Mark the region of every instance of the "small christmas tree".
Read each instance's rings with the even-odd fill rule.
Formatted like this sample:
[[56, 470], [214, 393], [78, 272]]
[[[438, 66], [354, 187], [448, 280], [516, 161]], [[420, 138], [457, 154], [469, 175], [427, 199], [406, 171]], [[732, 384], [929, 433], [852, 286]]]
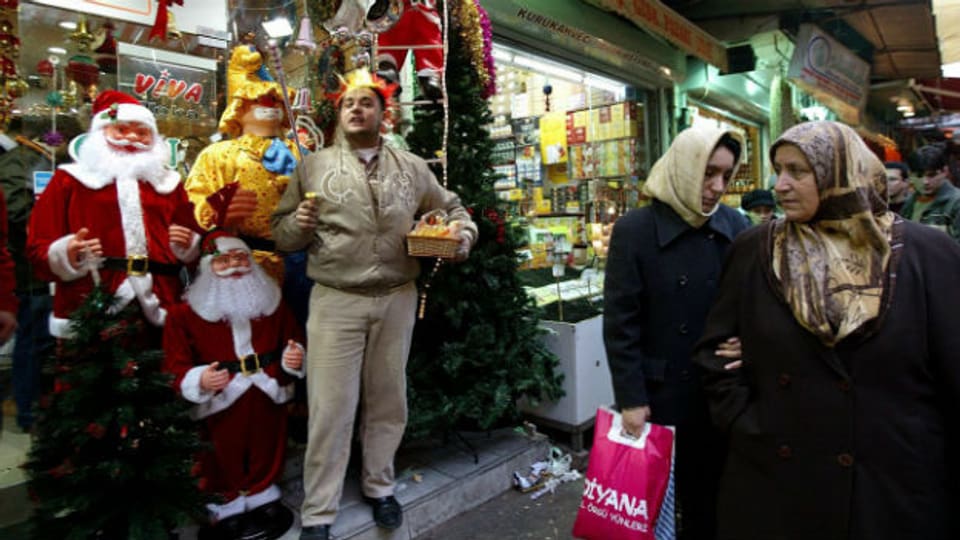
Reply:
[[161, 372], [162, 350], [145, 350], [137, 341], [144, 329], [134, 307], [112, 314], [106, 313], [114, 298], [97, 287], [70, 319], [76, 336], [66, 341], [57, 359], [53, 393], [41, 401], [42, 410], [27, 467], [30, 478], [29, 489], [37, 504], [32, 519], [33, 536], [42, 539], [168, 539], [171, 529], [202, 511], [205, 500], [199, 492], [193, 460], [201, 448], [195, 424], [187, 415], [187, 404], [174, 393], [170, 377]]
[[[463, 427], [486, 429], [519, 420], [518, 399], [555, 400], [561, 396], [561, 376], [553, 372], [558, 360], [541, 344], [540, 312], [519, 283], [517, 252], [525, 231], [506, 222], [502, 206], [492, 186], [497, 177], [492, 170], [492, 144], [486, 127], [492, 120], [477, 73], [459, 33], [451, 29], [446, 74], [450, 126], [447, 149], [449, 188], [459, 194], [479, 228], [479, 239], [466, 263], [442, 265], [434, 275], [432, 261], [424, 259], [421, 289], [429, 285], [425, 319], [418, 321], [408, 369], [410, 416], [407, 429], [408, 440]], [[431, 157], [441, 146], [444, 110], [438, 107], [420, 112], [408, 140], [414, 153]]]

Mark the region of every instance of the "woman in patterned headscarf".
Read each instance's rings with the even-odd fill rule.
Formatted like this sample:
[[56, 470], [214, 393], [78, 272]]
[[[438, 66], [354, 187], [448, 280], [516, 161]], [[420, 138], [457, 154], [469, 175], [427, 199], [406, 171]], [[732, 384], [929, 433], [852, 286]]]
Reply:
[[[944, 233], [902, 220], [886, 208], [884, 166], [851, 128], [834, 122], [813, 122], [792, 127], [772, 145], [771, 156], [777, 176], [775, 190], [786, 217], [748, 231], [735, 240], [694, 361], [702, 368], [714, 422], [729, 434], [729, 452], [719, 497], [719, 539], [960, 539], [960, 525], [954, 511], [960, 501], [959, 463], [946, 457], [960, 450], [960, 334], [951, 322], [960, 302], [960, 248]], [[743, 365], [737, 370], [724, 370], [727, 359], [715, 355], [717, 344], [732, 336], [741, 337]]]

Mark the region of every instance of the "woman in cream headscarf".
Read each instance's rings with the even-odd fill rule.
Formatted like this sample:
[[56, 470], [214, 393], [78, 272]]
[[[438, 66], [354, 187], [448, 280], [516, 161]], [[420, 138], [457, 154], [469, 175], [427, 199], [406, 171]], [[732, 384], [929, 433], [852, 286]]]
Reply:
[[639, 435], [646, 421], [677, 426], [677, 494], [682, 513], [682, 539], [712, 539], [714, 497], [722, 459], [722, 444], [712, 431], [705, 403], [692, 369], [690, 356], [716, 292], [723, 255], [735, 236], [749, 224], [735, 209], [718, 204], [730, 179], [736, 172], [744, 140], [738, 132], [698, 126], [681, 132], [663, 157], [653, 167], [644, 189], [654, 200], [649, 207], [630, 211], [616, 222], [612, 234], [606, 269], [604, 319], [604, 339], [611, 372], [616, 402], [622, 412], [625, 431]]
[[[729, 432], [729, 453], [721, 485], [718, 511], [720, 539], [960, 539], [956, 510], [960, 495], [957, 454], [960, 431], [960, 334], [952, 321], [960, 300], [960, 248], [944, 233], [902, 220], [885, 207], [885, 167], [851, 128], [830, 121], [795, 125], [772, 145], [771, 155], [778, 176], [775, 188], [786, 218], [747, 232], [735, 242], [695, 360], [703, 369], [715, 424]], [[712, 349], [729, 336], [741, 336], [742, 369], [728, 372]]]

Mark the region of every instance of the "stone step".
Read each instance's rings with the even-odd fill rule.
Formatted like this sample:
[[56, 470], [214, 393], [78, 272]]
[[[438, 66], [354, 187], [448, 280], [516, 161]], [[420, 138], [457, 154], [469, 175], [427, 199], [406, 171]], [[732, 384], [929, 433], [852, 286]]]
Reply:
[[[398, 482], [396, 496], [404, 509], [404, 523], [397, 531], [380, 530], [373, 522], [370, 508], [362, 502], [357, 471], [351, 467], [346, 481], [340, 511], [331, 532], [339, 540], [413, 540], [436, 526], [493, 498], [512, 488], [512, 472], [527, 470], [531, 464], [549, 455], [550, 441], [543, 435], [526, 436], [508, 429], [484, 433], [466, 433], [445, 443], [427, 444], [401, 449], [397, 457]], [[6, 471], [8, 483], [0, 486], [0, 538], [24, 531], [31, 507], [22, 470], [17, 467]], [[285, 504], [297, 513], [304, 496], [301, 480], [304, 446], [291, 446], [282, 482]], [[196, 540], [197, 527], [186, 527], [180, 530], [180, 540]], [[296, 540], [300, 535], [299, 517], [291, 529], [281, 540]], [[0, 443], [29, 436], [5, 429]]]
[[[526, 436], [505, 428], [491, 432], [461, 434], [461, 438], [452, 437], [448, 443], [401, 449], [396, 460], [398, 478], [396, 496], [405, 511], [403, 525], [395, 531], [382, 530], [373, 523], [370, 507], [362, 502], [357, 471], [351, 468], [345, 483], [340, 510], [331, 531], [337, 540], [413, 540], [440, 524], [489, 500], [512, 488], [512, 472], [526, 471], [532, 463], [543, 460], [549, 455], [550, 443], [543, 435]], [[291, 447], [282, 483], [284, 503], [298, 514], [303, 497], [302, 479], [303, 447]], [[299, 516], [293, 526], [280, 540], [295, 540], [300, 536]], [[196, 527], [181, 529], [181, 540], [196, 540]]]

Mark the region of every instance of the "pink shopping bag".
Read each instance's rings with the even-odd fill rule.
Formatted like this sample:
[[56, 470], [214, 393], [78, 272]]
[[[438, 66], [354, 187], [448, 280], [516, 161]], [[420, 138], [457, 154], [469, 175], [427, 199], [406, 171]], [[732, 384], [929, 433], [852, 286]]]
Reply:
[[602, 407], [597, 412], [593, 445], [586, 474], [584, 492], [573, 530], [573, 537], [588, 540], [654, 540], [655, 526], [670, 478], [673, 457], [674, 435], [673, 428], [647, 423], [641, 436], [634, 439], [623, 434], [620, 414]]

